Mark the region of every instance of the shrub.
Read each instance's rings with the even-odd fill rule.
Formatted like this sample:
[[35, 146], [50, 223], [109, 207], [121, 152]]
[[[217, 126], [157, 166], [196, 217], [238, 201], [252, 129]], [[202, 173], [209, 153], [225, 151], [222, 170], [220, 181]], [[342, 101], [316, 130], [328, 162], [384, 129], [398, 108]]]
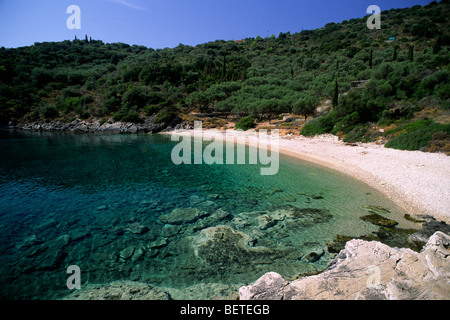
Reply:
[[159, 111], [155, 119], [155, 122], [158, 123], [169, 123], [173, 121], [177, 115], [176, 109], [175, 111], [174, 108], [169, 107], [165, 107]]
[[235, 127], [236, 129], [240, 129], [245, 131], [256, 127], [255, 118], [251, 115], [249, 115], [242, 118], [236, 123]]
[[344, 142], [359, 142], [361, 141], [366, 142], [367, 138], [365, 137], [367, 133], [369, 128], [368, 125], [367, 125], [362, 124], [355, 127], [348, 133], [344, 139]]
[[450, 124], [438, 124], [431, 120], [419, 120], [412, 123], [406, 125], [394, 131], [403, 131], [403, 132], [391, 139], [386, 145], [387, 148], [391, 148], [403, 150], [420, 150], [425, 147], [428, 148], [430, 144], [433, 139], [433, 134], [440, 132], [450, 134]]
[[52, 105], [46, 105], [42, 110], [41, 117], [45, 119], [53, 119], [59, 116], [59, 113], [56, 107]]
[[313, 119], [307, 122], [303, 128], [301, 132], [302, 135], [307, 136], [311, 136], [318, 135], [326, 133], [328, 133], [334, 128], [335, 120], [335, 116], [333, 112], [318, 118]]
[[124, 122], [138, 123], [142, 123], [143, 121], [143, 120], [140, 116], [140, 115], [137, 111], [133, 110], [129, 110], [129, 111], [126, 115], [122, 117], [121, 121]]

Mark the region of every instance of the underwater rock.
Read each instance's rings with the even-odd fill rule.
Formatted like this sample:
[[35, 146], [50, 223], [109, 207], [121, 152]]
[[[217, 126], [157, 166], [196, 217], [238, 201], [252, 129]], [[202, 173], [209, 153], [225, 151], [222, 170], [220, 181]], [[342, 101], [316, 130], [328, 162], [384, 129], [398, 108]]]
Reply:
[[373, 205], [372, 205], [365, 206], [366, 210], [367, 208], [369, 212], [375, 214], [387, 214], [391, 213], [390, 210], [387, 209], [380, 206]]
[[134, 246], [130, 246], [120, 251], [119, 255], [119, 259], [120, 258], [124, 260], [127, 260], [131, 258], [135, 250]]
[[171, 213], [162, 215], [159, 218], [162, 223], [169, 224], [178, 225], [187, 223], [191, 223], [208, 214], [207, 212], [199, 210], [198, 208], [175, 208]]
[[136, 249], [131, 257], [131, 261], [135, 262], [136, 261], [140, 260], [144, 255], [145, 254], [145, 250], [143, 246], [141, 245]]
[[309, 253], [302, 257], [302, 261], [308, 262], [309, 263], [313, 263], [318, 261], [325, 253], [323, 249], [322, 248], [318, 248], [313, 251], [309, 252]]
[[231, 219], [232, 215], [228, 212], [220, 208], [214, 212], [210, 215], [199, 220], [192, 227], [192, 231], [194, 232], [205, 228], [214, 226], [218, 224], [220, 224], [227, 220]]
[[272, 191], [271, 194], [273, 194], [283, 192], [283, 191], [282, 189], [278, 187], [274, 187], [273, 189], [272, 187]]
[[301, 192], [297, 192], [298, 195], [302, 195], [316, 200], [321, 199], [323, 199], [324, 198], [322, 194], [320, 193], [321, 194], [316, 194]]
[[162, 229], [161, 235], [166, 238], [174, 236], [179, 233], [180, 229], [181, 231], [181, 226], [177, 225], [172, 225], [166, 224]]
[[275, 210], [273, 214], [280, 215], [284, 215], [286, 220], [289, 220], [288, 223], [295, 225], [298, 227], [303, 227], [313, 225], [317, 223], [321, 223], [328, 222], [333, 216], [328, 209], [308, 208], [301, 208], [291, 205], [285, 205]]
[[391, 228], [396, 226], [398, 223], [397, 221], [390, 219], [384, 217], [378, 214], [374, 213], [360, 217], [361, 219], [369, 222], [373, 224], [378, 226], [387, 227]]
[[248, 244], [253, 240], [248, 234], [235, 230], [228, 226], [222, 225], [220, 226], [212, 227], [202, 230], [198, 236], [194, 239], [192, 244], [195, 256], [201, 260], [214, 265], [221, 265], [233, 263], [237, 263], [241, 264], [246, 263], [258, 263], [262, 261], [267, 261], [271, 256], [274, 250], [264, 247], [252, 247]]
[[164, 247], [167, 245], [167, 242], [165, 238], [159, 238], [154, 241], [151, 242], [146, 246], [150, 249], [156, 249]]
[[167, 292], [161, 289], [148, 284], [130, 281], [116, 281], [106, 284], [90, 284], [86, 287], [76, 291], [63, 299], [64, 300], [170, 300], [171, 298]]
[[277, 222], [276, 220], [272, 219], [269, 215], [265, 214], [263, 215], [258, 217], [259, 224], [259, 228], [262, 230], [265, 230], [274, 226]]
[[127, 231], [131, 232], [131, 233], [140, 235], [146, 233], [149, 229], [149, 228], [145, 226], [138, 222], [134, 222], [136, 223], [132, 223], [127, 229]]

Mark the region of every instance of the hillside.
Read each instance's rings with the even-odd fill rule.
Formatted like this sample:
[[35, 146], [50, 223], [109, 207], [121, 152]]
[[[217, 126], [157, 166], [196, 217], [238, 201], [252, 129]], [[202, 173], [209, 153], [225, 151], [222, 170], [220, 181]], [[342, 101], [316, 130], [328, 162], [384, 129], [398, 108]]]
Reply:
[[[255, 121], [268, 121], [268, 125], [288, 129], [297, 134], [310, 135], [333, 133], [350, 142], [383, 140], [388, 142], [387, 146], [402, 149], [450, 152], [450, 43], [449, 26], [450, 6], [448, 0], [434, 1], [427, 6], [383, 11], [381, 30], [369, 30], [366, 25], [367, 17], [328, 24], [321, 29], [281, 33], [277, 36], [249, 38], [238, 41], [219, 40], [193, 47], [180, 44], [177, 48], [155, 49], [118, 43], [106, 44], [98, 40], [87, 39], [52, 43], [37, 43], [32, 46], [13, 49], [0, 48], [0, 124], [50, 121], [56, 119], [69, 123], [76, 119], [141, 123], [148, 116], [156, 116], [156, 122], [169, 122], [177, 115], [188, 121], [193, 121], [195, 113], [214, 113], [215, 117], [208, 119], [208, 126], [222, 126], [229, 120], [240, 120], [238, 127], [251, 127]], [[289, 121], [280, 121], [282, 114], [288, 115]]]

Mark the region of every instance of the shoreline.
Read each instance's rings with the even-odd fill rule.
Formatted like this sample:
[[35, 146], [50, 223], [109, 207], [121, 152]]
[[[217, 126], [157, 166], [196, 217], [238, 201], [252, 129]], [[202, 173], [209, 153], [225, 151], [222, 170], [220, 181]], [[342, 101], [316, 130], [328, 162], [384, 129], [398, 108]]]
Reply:
[[[440, 153], [430, 153], [418, 151], [409, 151], [390, 149], [375, 143], [360, 143], [349, 145], [339, 141], [336, 136], [326, 135], [311, 137], [299, 136], [280, 136], [279, 143], [279, 152], [297, 159], [317, 164], [337, 171], [364, 183], [380, 192], [412, 216], [429, 215], [439, 220], [450, 223], [450, 179], [450, 157]], [[117, 123], [100, 125], [100, 123], [89, 124], [85, 121], [78, 121], [55, 129], [55, 124], [18, 126], [13, 129], [28, 131], [41, 131], [104, 134], [161, 134], [166, 135], [174, 133], [192, 135], [194, 131], [190, 129], [166, 130], [146, 130], [154, 124], [148, 118], [148, 123], [144, 124], [146, 131], [131, 124]], [[224, 136], [225, 130], [211, 129], [204, 129], [203, 134], [213, 134], [219, 132]], [[253, 144], [258, 143], [255, 136], [252, 142], [249, 136], [246, 140], [246, 144]], [[237, 131], [231, 128], [231, 132]]]
[[[439, 153], [427, 153], [419, 151], [407, 151], [385, 148], [384, 146], [373, 143], [361, 143], [350, 145], [344, 143], [330, 134], [311, 138], [300, 136], [280, 136], [279, 143], [279, 152], [285, 155], [320, 165], [338, 171], [362, 182], [379, 191], [412, 216], [428, 215], [450, 224], [450, 182], [450, 157]], [[162, 134], [171, 134], [175, 132], [182, 135], [193, 135], [193, 130], [159, 132]], [[213, 134], [219, 132], [226, 138], [223, 130], [203, 130], [203, 134]], [[257, 141], [255, 136], [252, 140], [248, 136], [245, 143], [255, 145]], [[229, 136], [234, 139], [234, 135]]]

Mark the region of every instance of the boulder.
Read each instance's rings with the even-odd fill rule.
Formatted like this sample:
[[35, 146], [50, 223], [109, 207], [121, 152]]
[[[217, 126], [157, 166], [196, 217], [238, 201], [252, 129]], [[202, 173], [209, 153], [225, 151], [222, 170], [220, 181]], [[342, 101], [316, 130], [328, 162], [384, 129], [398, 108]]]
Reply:
[[240, 299], [247, 300], [271, 299], [276, 300], [301, 300], [305, 299], [314, 300], [372, 300], [376, 299], [399, 300], [446, 300], [450, 298], [450, 285], [447, 278], [450, 273], [450, 236], [442, 232], [438, 231], [429, 238], [425, 247], [420, 253], [404, 248], [393, 248], [376, 241], [367, 241], [356, 239], [349, 241], [336, 258], [332, 260], [325, 271], [317, 275], [305, 277], [291, 282], [285, 282], [281, 275], [266, 274], [252, 285], [240, 288]]

